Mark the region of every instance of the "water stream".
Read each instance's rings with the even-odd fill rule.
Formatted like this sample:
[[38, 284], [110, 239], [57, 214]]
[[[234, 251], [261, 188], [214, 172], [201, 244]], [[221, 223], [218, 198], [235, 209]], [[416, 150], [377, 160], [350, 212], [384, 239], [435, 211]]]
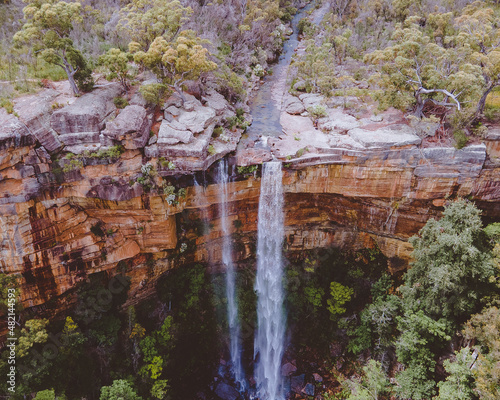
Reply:
[[280, 162], [263, 163], [258, 215], [257, 262], [257, 273], [255, 287], [258, 296], [257, 305], [257, 321], [258, 325], [254, 345], [254, 356], [257, 361], [255, 371], [258, 398], [262, 400], [283, 400], [284, 396], [281, 375], [281, 363], [284, 350], [284, 342], [286, 323], [283, 309], [284, 293], [282, 282], [283, 269], [282, 254], [282, 248], [284, 236], [284, 224], [282, 174]]
[[[267, 137], [277, 137], [282, 134], [282, 127], [280, 123], [280, 113], [282, 108], [285, 95], [289, 88], [288, 75], [288, 69], [295, 50], [299, 43], [297, 29], [298, 22], [305, 16], [307, 11], [314, 5], [313, 1], [297, 13], [293, 18], [291, 22], [293, 32], [289, 38], [284, 42], [283, 51], [280, 56], [277, 63], [272, 65], [273, 74], [264, 77], [263, 82], [258, 91], [249, 103], [253, 121], [246, 131], [247, 138], [239, 142], [242, 146], [251, 141], [256, 143], [256, 147], [266, 147]], [[262, 136], [261, 140], [258, 139]]]
[[242, 365], [241, 356], [242, 350], [240, 338], [240, 327], [238, 315], [238, 306], [236, 296], [236, 286], [235, 282], [236, 276], [235, 268], [233, 262], [233, 253], [230, 228], [228, 222], [228, 212], [227, 208], [228, 196], [228, 180], [229, 180], [227, 159], [223, 159], [219, 162], [218, 169], [218, 181], [220, 185], [219, 195], [220, 197], [220, 216], [223, 234], [222, 261], [225, 266], [226, 274], [226, 284], [227, 310], [230, 340], [231, 371], [235, 381], [241, 392], [245, 391], [247, 387], [244, 371]]

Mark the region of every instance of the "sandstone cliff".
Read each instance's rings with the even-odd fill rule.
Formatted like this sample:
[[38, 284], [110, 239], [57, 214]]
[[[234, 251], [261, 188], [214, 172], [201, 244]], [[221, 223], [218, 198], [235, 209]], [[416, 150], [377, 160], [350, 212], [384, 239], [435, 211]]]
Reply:
[[[218, 202], [218, 187], [211, 177], [211, 163], [235, 150], [242, 131], [225, 129], [223, 138], [214, 138], [213, 129], [235, 112], [219, 94], [212, 93], [200, 101], [192, 97], [184, 106], [174, 98], [163, 106], [164, 112], [160, 117], [138, 100], [120, 112], [111, 101], [120, 91], [115, 85], [82, 97], [62, 108], [55, 107], [59, 94], [51, 90], [16, 102], [17, 117], [0, 109], [0, 266], [2, 273], [15, 274], [21, 288], [21, 299], [25, 307], [50, 311], [66, 307], [72, 289], [89, 275], [102, 271], [123, 271], [132, 278], [131, 297], [142, 298], [153, 290], [155, 279], [168, 269], [192, 262], [206, 262], [216, 268], [220, 261], [221, 231]], [[475, 200], [486, 218], [498, 219], [500, 215], [500, 165], [496, 162], [500, 149], [498, 136], [492, 128], [487, 141], [460, 150], [450, 147], [424, 147], [417, 141], [348, 146], [312, 144], [305, 154], [286, 157], [286, 136], [272, 143], [273, 155], [283, 158], [286, 167], [283, 178], [286, 195], [286, 247], [291, 251], [332, 246], [351, 248], [378, 246], [391, 260], [389, 268], [396, 270], [407, 265], [411, 248], [406, 240], [421, 228], [429, 217], [439, 216], [445, 201], [461, 196]], [[260, 184], [259, 175], [241, 172], [230, 183], [228, 209], [239, 261], [251, 257], [255, 243], [257, 212]], [[247, 165], [258, 152], [260, 159], [270, 158], [271, 153], [250, 147], [233, 153], [230, 161]], [[192, 173], [205, 170], [206, 185], [196, 185]], [[354, 123], [350, 138], [343, 133], [342, 140], [352, 142], [362, 129]], [[122, 154], [106, 153], [106, 148], [123, 145]], [[209, 220], [208, 228], [203, 228], [203, 220]], [[195, 176], [201, 182], [202, 171]]]

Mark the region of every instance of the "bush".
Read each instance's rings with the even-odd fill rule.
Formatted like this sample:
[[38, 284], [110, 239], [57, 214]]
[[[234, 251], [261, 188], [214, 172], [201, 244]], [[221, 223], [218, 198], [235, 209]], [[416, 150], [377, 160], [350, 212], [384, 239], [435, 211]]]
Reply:
[[117, 108], [121, 109], [125, 108], [129, 104], [126, 98], [122, 97], [118, 96], [120, 97], [115, 97], [113, 100], [114, 103]]
[[312, 117], [315, 119], [321, 118], [326, 116], [327, 115], [326, 111], [326, 107], [323, 105], [316, 105], [312, 107], [309, 107], [307, 110], [311, 116]]
[[456, 141], [455, 146], [457, 149], [462, 149], [467, 143], [469, 139], [468, 138], [464, 132], [463, 130], [457, 130], [453, 132], [453, 134], [455, 141]]
[[149, 104], [158, 105], [160, 104], [167, 92], [167, 86], [163, 84], [157, 83], [147, 84], [140, 87], [139, 91], [144, 98]]
[[298, 33], [299, 35], [306, 34], [311, 30], [313, 24], [312, 24], [310, 20], [306, 18], [302, 18], [299, 22], [297, 27], [298, 29]]
[[2, 107], [8, 112], [6, 113], [12, 114], [14, 111], [14, 106], [11, 100], [3, 98], [5, 99], [0, 99], [0, 107]]

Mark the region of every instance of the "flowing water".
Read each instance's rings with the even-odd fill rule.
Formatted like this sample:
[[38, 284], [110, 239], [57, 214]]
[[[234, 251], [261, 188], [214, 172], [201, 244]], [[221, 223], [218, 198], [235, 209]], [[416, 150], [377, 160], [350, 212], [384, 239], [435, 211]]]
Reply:
[[257, 313], [258, 324], [254, 346], [254, 355], [257, 360], [255, 371], [258, 398], [262, 400], [280, 400], [284, 399], [281, 375], [281, 363], [284, 350], [285, 324], [285, 317], [283, 309], [284, 293], [282, 282], [283, 269], [282, 254], [282, 248], [284, 236], [284, 215], [283, 208], [284, 198], [283, 193], [281, 163], [277, 162], [269, 162], [263, 164], [258, 214], [257, 273], [255, 288], [258, 296]]
[[[299, 21], [306, 15], [306, 11], [313, 7], [314, 3], [313, 1], [294, 16], [291, 22], [293, 32], [288, 39], [284, 42], [283, 50], [276, 64], [272, 65], [273, 74], [264, 77], [263, 82], [258, 91], [249, 103], [253, 121], [246, 131], [247, 138], [239, 142], [243, 146], [248, 142], [257, 142], [255, 147], [265, 147], [267, 142], [267, 137], [276, 137], [282, 134], [282, 127], [280, 123], [280, 113], [282, 109], [285, 94], [289, 88], [288, 69], [295, 50], [299, 42], [298, 40], [297, 27]], [[258, 137], [262, 137], [261, 141]]]
[[226, 283], [227, 309], [230, 338], [231, 371], [241, 393], [247, 389], [245, 374], [242, 366], [241, 355], [242, 351], [240, 337], [240, 326], [238, 316], [238, 306], [236, 296], [235, 274], [236, 274], [232, 256], [232, 247], [228, 217], [227, 203], [228, 201], [228, 167], [226, 159], [222, 159], [219, 164], [218, 169], [218, 181], [220, 185], [219, 195], [220, 197], [220, 215], [223, 235], [222, 258], [223, 263], [226, 269]]

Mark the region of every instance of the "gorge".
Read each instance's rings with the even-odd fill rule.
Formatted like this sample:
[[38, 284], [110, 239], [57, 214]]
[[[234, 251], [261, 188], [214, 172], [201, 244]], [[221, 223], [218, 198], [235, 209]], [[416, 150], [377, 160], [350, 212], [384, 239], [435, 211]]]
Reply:
[[[93, 350], [77, 357], [99, 359], [100, 370], [89, 377], [64, 357], [62, 364], [82, 379], [75, 387], [74, 399], [87, 389], [85, 382], [97, 381], [103, 386], [120, 374], [137, 377], [143, 395], [165, 398], [171, 384], [177, 397], [215, 400], [309, 398], [343, 390], [334, 373], [350, 373], [354, 364], [367, 360], [370, 350], [354, 361], [347, 356], [349, 344], [363, 307], [376, 297], [374, 287], [385, 279], [394, 283], [381, 297], [393, 295], [412, 261], [414, 247], [409, 242], [432, 218], [440, 220], [446, 208], [461, 198], [479, 207], [483, 224], [500, 222], [500, 128], [498, 123], [484, 123], [484, 133], [458, 149], [443, 132], [444, 122], [417, 120], [392, 107], [382, 109], [362, 95], [350, 96], [345, 89], [331, 96], [302, 88], [290, 62], [307, 53], [306, 45], [297, 40], [297, 24], [310, 11], [310, 24], [319, 24], [331, 3], [314, 8], [312, 3], [288, 21], [295, 33], [262, 89], [256, 64], [251, 69], [248, 90], [258, 93], [253, 104], [232, 100], [210, 79], [203, 88], [191, 81], [182, 94], [171, 92], [154, 105], [139, 90], [159, 82], [150, 72], [142, 72], [127, 93], [119, 83], [100, 83], [97, 88], [78, 97], [71, 96], [66, 81], [13, 100], [13, 114], [0, 107], [0, 273], [19, 293], [19, 327], [31, 320], [51, 320], [53, 331], [75, 339], [83, 331], [88, 337], [79, 341]], [[1, 345], [7, 335], [7, 320], [0, 318]], [[74, 353], [63, 345], [57, 345], [57, 358]], [[359, 300], [341, 321], [351, 297]], [[115, 101], [122, 96], [127, 100], [123, 108]], [[95, 387], [89, 398], [100, 398]]]

